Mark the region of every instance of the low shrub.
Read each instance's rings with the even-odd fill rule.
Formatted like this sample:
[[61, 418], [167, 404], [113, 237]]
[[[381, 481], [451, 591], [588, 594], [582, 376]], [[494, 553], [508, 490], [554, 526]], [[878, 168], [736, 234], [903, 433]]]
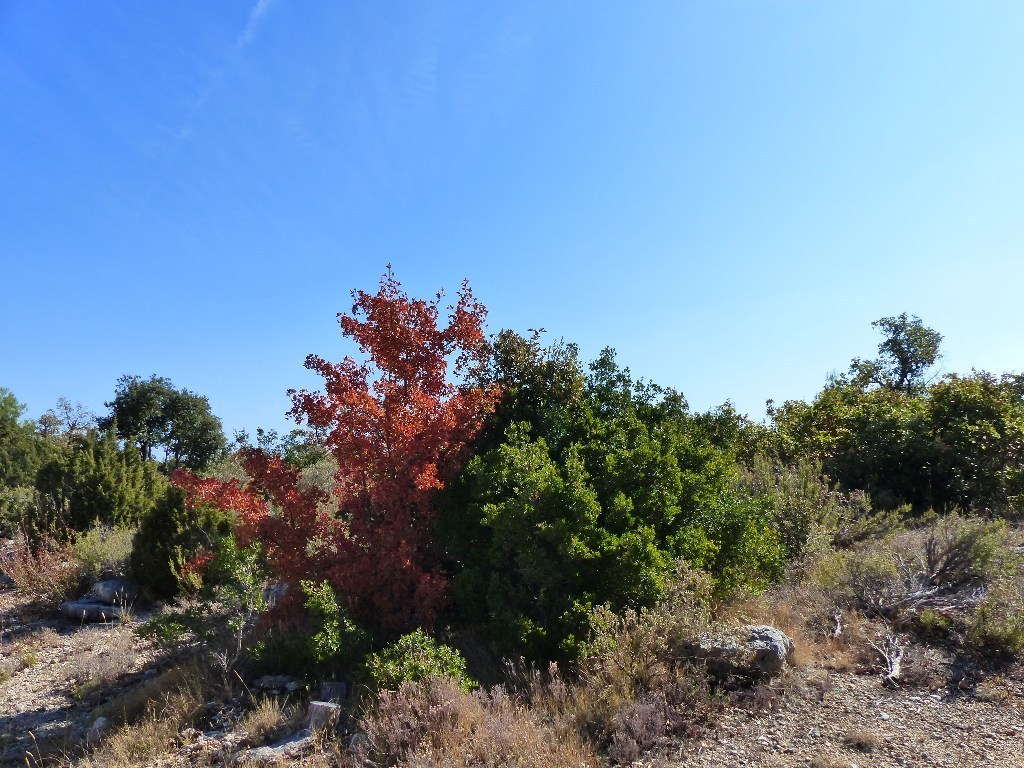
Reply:
[[944, 640], [950, 637], [955, 629], [955, 622], [948, 614], [930, 608], [926, 608], [919, 612], [913, 619], [912, 628], [918, 636], [926, 640]]
[[806, 577], [833, 595], [838, 604], [893, 618], [950, 603], [951, 596], [997, 581], [1012, 568], [1013, 557], [1006, 544], [1005, 523], [950, 515], [918, 529], [908, 531], [854, 549], [826, 552], [807, 568]]
[[314, 662], [335, 672], [352, 672], [363, 660], [369, 650], [371, 639], [367, 632], [353, 622], [339, 604], [335, 592], [327, 581], [318, 583], [305, 581], [300, 583], [307, 598], [305, 605], [314, 624], [313, 631], [309, 635], [309, 655]]
[[109, 526], [96, 521], [88, 530], [76, 537], [73, 546], [73, 551], [81, 566], [83, 575], [87, 580], [94, 581], [106, 578], [120, 578], [127, 575], [128, 565], [132, 550], [132, 544], [135, 533], [134, 529], [128, 529]]
[[980, 602], [967, 630], [967, 639], [976, 648], [999, 655], [1018, 656], [1024, 655], [1024, 578], [1006, 578], [995, 584]]
[[833, 547], [845, 548], [865, 539], [882, 536], [898, 528], [906, 510], [874, 511], [869, 496], [862, 491], [843, 492], [833, 487], [819, 462], [805, 459], [790, 465], [781, 465], [764, 456], [755, 456], [752, 466], [741, 471], [740, 484], [752, 495], [768, 498], [772, 522], [790, 559], [803, 556], [807, 543], [817, 537], [825, 537]]
[[37, 501], [38, 492], [34, 488], [22, 486], [8, 487], [0, 485], [0, 538], [14, 538], [21, 528], [26, 517], [30, 513]]
[[617, 712], [611, 742], [608, 748], [608, 755], [613, 761], [621, 765], [630, 765], [665, 737], [669, 720], [667, 702], [663, 694], [648, 693], [636, 700], [631, 701]]
[[356, 762], [361, 765], [437, 767], [468, 764], [482, 768], [597, 768], [599, 763], [594, 751], [571, 732], [559, 732], [537, 711], [499, 687], [469, 692], [456, 680], [435, 678], [418, 685], [407, 682], [394, 691], [383, 691], [378, 700], [361, 720], [360, 725], [367, 735], [365, 742], [356, 749]]
[[843, 743], [849, 748], [867, 754], [875, 751], [882, 746], [882, 741], [880, 737], [872, 731], [864, 728], [856, 728], [847, 732], [843, 738]]
[[194, 571], [188, 584], [196, 589], [194, 593], [180, 596], [172, 603], [162, 607], [138, 629], [141, 635], [155, 640], [166, 649], [175, 650], [190, 644], [205, 656], [206, 661], [220, 667], [225, 673], [234, 669], [250, 650], [253, 629], [259, 616], [267, 608], [264, 587], [268, 570], [258, 543], [242, 549], [230, 535], [221, 539], [202, 572]]
[[373, 687], [380, 691], [396, 691], [406, 682], [414, 683], [437, 678], [447, 678], [464, 691], [468, 691], [477, 684], [467, 675], [465, 661], [457, 651], [436, 641], [421, 630], [417, 630], [412, 633], [405, 635], [391, 645], [366, 658], [365, 671]]
[[245, 733], [249, 743], [257, 745], [277, 737], [282, 734], [289, 725], [297, 725], [297, 715], [301, 713], [298, 708], [284, 704], [280, 699], [270, 696], [261, 696], [253, 702], [253, 706], [247, 711], [240, 724], [240, 729]]
[[627, 764], [656, 744], [662, 737], [672, 734], [696, 735], [708, 723], [717, 707], [704, 667], [688, 662], [682, 647], [710, 625], [714, 583], [709, 575], [678, 562], [674, 576], [665, 586], [665, 597], [652, 608], [615, 612], [606, 606], [595, 610], [589, 618], [593, 631], [581, 647], [582, 655], [571, 685], [564, 682], [556, 666], [552, 665], [545, 676], [535, 672], [520, 675], [536, 710], [542, 711], [552, 723], [561, 723], [562, 730], [582, 733], [595, 745], [607, 749], [614, 760]]

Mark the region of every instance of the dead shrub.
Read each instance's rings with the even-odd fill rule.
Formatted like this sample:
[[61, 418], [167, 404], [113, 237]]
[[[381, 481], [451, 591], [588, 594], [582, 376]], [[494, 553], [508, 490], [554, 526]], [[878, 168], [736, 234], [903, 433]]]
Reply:
[[542, 768], [597, 766], [599, 762], [592, 750], [571, 734], [558, 735], [524, 702], [500, 687], [466, 693], [453, 681], [436, 678], [420, 684], [405, 683], [397, 692], [384, 692], [362, 719], [361, 726], [367, 736], [366, 742], [356, 748], [356, 759], [364, 765], [397, 765], [437, 768], [452, 766]]
[[668, 723], [668, 705], [664, 694], [649, 693], [623, 706], [616, 715], [614, 729], [608, 751], [609, 758], [622, 765], [631, 764], [665, 737]]
[[51, 539], [43, 539], [34, 550], [25, 537], [20, 537], [15, 543], [0, 559], [0, 570], [15, 586], [17, 590], [42, 606], [51, 607], [76, 596], [83, 584], [82, 568], [71, 545], [59, 543]]
[[806, 569], [806, 579], [828, 592], [841, 607], [855, 608], [893, 620], [927, 609], [944, 609], [974, 605], [976, 589], [998, 580], [1012, 568], [1013, 557], [1006, 543], [1007, 534], [1004, 523], [950, 515], [919, 529], [908, 531], [850, 550], [824, 553]]

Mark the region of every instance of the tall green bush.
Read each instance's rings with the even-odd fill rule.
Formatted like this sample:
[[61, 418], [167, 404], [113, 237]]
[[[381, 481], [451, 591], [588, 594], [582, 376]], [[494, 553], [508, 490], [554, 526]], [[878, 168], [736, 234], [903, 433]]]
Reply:
[[37, 517], [29, 523], [35, 528], [56, 528], [58, 533], [83, 532], [95, 522], [108, 526], [133, 527], [148, 512], [166, 484], [153, 463], [143, 460], [133, 447], [120, 448], [113, 432], [100, 433], [91, 429], [86, 434], [71, 436], [66, 446], [62, 447], [54, 458], [41, 467], [35, 482], [40, 495]]
[[[737, 490], [735, 469], [729, 454], [711, 442], [706, 426], [691, 417], [681, 394], [632, 379], [627, 369], [619, 368], [607, 349], [584, 376], [572, 348], [557, 344], [551, 353], [519, 338], [504, 336], [515, 366], [504, 364], [505, 397], [495, 418], [503, 422], [511, 413], [531, 419], [509, 424], [500, 443], [490, 432], [484, 446], [493, 445], [475, 457], [447, 493], [441, 540], [446, 541], [455, 576], [455, 599], [463, 621], [486, 625], [504, 651], [542, 659], [574, 657], [589, 632], [594, 607], [608, 603], [614, 610], [652, 605], [661, 597], [674, 560], [682, 557], [712, 573], [722, 591], [745, 585], [760, 586], [779, 575], [783, 552], [762, 502]], [[515, 375], [527, 375], [526, 382], [515, 382]]]

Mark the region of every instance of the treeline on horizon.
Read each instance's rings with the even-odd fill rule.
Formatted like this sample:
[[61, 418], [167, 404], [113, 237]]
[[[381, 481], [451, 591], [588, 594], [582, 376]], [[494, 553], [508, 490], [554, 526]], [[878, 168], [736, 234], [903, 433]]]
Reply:
[[[343, 331], [367, 356], [333, 363], [311, 355], [305, 365], [325, 378], [325, 392], [291, 392], [296, 430], [285, 436], [259, 429], [255, 444], [242, 433], [230, 447], [206, 399], [159, 377], [122, 377], [101, 419], [64, 400], [37, 422], [26, 419], [15, 394], [0, 388], [0, 534], [22, 539], [30, 550], [58, 546], [99, 527], [132, 532], [131, 570], [152, 599], [210, 595], [258, 577], [290, 585], [275, 610], [281, 620], [267, 636], [297, 664], [352, 669], [372, 650], [417, 630], [478, 632], [498, 654], [543, 661], [578, 659], [602, 610], [640, 609], [659, 602], [681, 563], [707, 574], [717, 593], [764, 589], [778, 581], [806, 547], [824, 507], [848, 544], [899, 521], [958, 512], [1007, 519], [1019, 516], [1024, 490], [1024, 375], [977, 372], [932, 377], [943, 337], [911, 315], [882, 318], [873, 324], [882, 336], [876, 359], [853, 359], [847, 373], [830, 376], [813, 400], [770, 405], [767, 423], [753, 422], [727, 404], [707, 412], [692, 412], [681, 392], [634, 377], [609, 348], [587, 365], [573, 344], [505, 330], [487, 337], [484, 308], [464, 284], [446, 318], [439, 302], [409, 298], [389, 270], [376, 294], [355, 291], [353, 313], [339, 316]], [[251, 655], [269, 654], [266, 642]]]

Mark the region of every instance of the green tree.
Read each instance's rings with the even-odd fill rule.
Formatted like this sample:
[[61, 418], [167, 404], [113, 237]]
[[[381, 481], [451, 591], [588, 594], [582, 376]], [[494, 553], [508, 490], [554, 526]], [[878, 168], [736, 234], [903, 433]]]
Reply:
[[227, 444], [220, 421], [212, 414], [208, 399], [186, 389], [177, 390], [169, 379], [153, 375], [147, 380], [134, 376], [123, 376], [118, 382], [114, 400], [105, 404], [111, 410], [108, 416], [100, 420], [100, 426], [105, 429], [115, 428], [118, 438], [135, 444], [144, 458], [152, 459], [154, 448], [164, 448], [164, 466], [168, 469], [184, 466], [194, 470], [203, 470], [216, 458], [222, 454]]
[[936, 490], [937, 506], [983, 509], [1003, 513], [1019, 508], [1024, 500], [1024, 375], [996, 375], [976, 371], [970, 376], [949, 375], [930, 388], [928, 402], [929, 417], [935, 452], [933, 486]]
[[854, 377], [832, 377], [812, 402], [791, 401], [769, 411], [773, 429], [772, 452], [783, 465], [805, 458], [821, 464], [823, 471], [845, 490], [867, 490], [877, 508], [888, 510], [910, 503], [918, 512], [931, 508], [945, 512], [957, 508], [1009, 512], [1019, 508], [1024, 492], [1024, 377], [974, 372], [969, 377], [952, 374], [929, 385], [923, 375], [937, 358], [941, 335], [922, 326], [918, 319], [902, 316], [878, 321], [888, 337], [880, 347], [884, 357], [870, 364], [855, 359], [851, 367]]
[[168, 465], [173, 468], [184, 466], [194, 470], [203, 470], [215, 459], [224, 453], [227, 443], [220, 420], [212, 414], [208, 398], [183, 389], [170, 394], [165, 406], [168, 427], [165, 444], [169, 455]]

